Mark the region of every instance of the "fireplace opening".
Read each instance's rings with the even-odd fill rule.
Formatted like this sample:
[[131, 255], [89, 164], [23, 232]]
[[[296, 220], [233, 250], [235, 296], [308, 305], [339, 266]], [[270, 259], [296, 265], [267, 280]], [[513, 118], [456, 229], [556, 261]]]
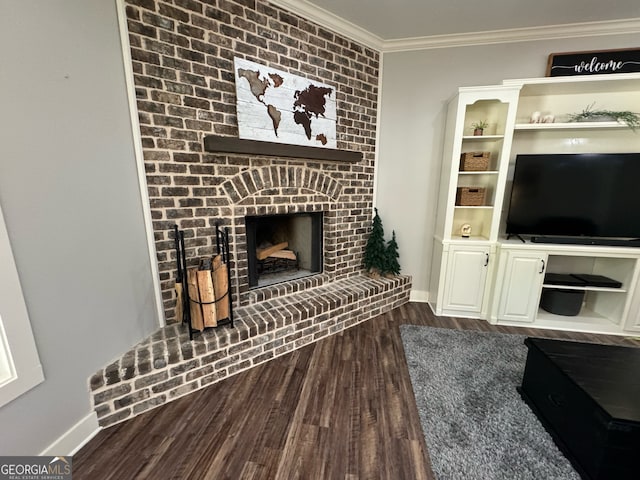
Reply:
[[255, 288], [270, 285], [308, 276], [322, 272], [322, 263], [323, 217], [322, 212], [282, 215], [260, 216], [245, 216], [248, 254], [249, 288]]

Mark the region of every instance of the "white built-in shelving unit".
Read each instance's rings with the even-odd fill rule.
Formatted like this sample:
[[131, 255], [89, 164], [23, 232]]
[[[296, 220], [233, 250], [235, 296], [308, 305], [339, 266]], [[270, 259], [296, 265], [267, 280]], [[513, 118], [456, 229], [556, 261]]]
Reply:
[[[436, 225], [430, 295], [430, 303], [436, 314], [487, 319], [492, 323], [614, 334], [640, 333], [640, 298], [638, 280], [640, 269], [640, 249], [625, 247], [542, 244], [505, 239], [504, 232], [514, 164], [517, 154], [555, 153], [640, 152], [640, 134], [619, 122], [569, 122], [567, 117], [586, 108], [640, 112], [640, 73], [579, 77], [561, 77], [515, 80], [505, 80], [502, 85], [460, 88], [457, 94], [449, 103]], [[543, 288], [584, 290], [584, 302], [577, 316], [554, 315], [539, 307]], [[545, 273], [587, 273], [605, 275], [622, 283], [620, 288], [544, 284]], [[488, 169], [484, 171], [462, 171], [459, 158], [463, 152], [491, 152]], [[485, 203], [479, 206], [456, 205], [456, 192], [459, 187], [477, 187], [486, 189]], [[486, 120], [490, 125], [483, 136], [474, 136], [471, 123]], [[534, 111], [543, 118], [553, 116], [555, 121], [546, 123], [529, 123]], [[466, 224], [471, 225], [471, 235], [464, 239], [461, 228]]]

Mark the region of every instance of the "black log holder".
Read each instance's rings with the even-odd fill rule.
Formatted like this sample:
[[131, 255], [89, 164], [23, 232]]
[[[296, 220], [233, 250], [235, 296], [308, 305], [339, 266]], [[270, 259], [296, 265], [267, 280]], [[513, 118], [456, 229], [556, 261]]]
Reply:
[[191, 302], [202, 305], [220, 302], [228, 296], [229, 310], [228, 318], [218, 319], [216, 327], [206, 327], [209, 328], [215, 328], [226, 325], [234, 329], [233, 314], [232, 297], [230, 293], [231, 279], [229, 240], [229, 231], [228, 227], [221, 228], [216, 222], [215, 229], [217, 254], [221, 256], [223, 262], [227, 267], [227, 291], [217, 298], [212, 302], [202, 302], [190, 298], [188, 289], [187, 278], [187, 265], [184, 238], [184, 231], [178, 230], [177, 224], [174, 227], [174, 233], [176, 240], [176, 257], [178, 260], [178, 268], [176, 279], [182, 281], [183, 291], [183, 315], [182, 322], [187, 323], [189, 330], [189, 338], [193, 341], [194, 328], [193, 330], [190, 307]]

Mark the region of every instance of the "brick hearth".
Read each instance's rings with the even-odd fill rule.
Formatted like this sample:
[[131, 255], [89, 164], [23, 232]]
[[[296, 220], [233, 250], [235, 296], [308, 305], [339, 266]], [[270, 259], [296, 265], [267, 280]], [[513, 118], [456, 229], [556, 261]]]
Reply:
[[90, 378], [90, 387], [100, 426], [108, 426], [117, 423], [262, 363], [391, 310], [407, 302], [411, 286], [410, 277], [400, 276], [390, 279], [373, 279], [363, 276], [356, 276], [239, 308], [235, 312], [235, 328], [223, 327], [205, 330], [190, 342], [186, 326], [174, 324], [161, 329]]

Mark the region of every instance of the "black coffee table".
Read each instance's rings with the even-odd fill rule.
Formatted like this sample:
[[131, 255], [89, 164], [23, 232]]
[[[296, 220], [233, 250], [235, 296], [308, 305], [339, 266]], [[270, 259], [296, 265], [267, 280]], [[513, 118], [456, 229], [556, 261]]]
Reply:
[[545, 339], [527, 338], [528, 355], [520, 393], [582, 477], [591, 480], [640, 480], [640, 348], [600, 345]]

